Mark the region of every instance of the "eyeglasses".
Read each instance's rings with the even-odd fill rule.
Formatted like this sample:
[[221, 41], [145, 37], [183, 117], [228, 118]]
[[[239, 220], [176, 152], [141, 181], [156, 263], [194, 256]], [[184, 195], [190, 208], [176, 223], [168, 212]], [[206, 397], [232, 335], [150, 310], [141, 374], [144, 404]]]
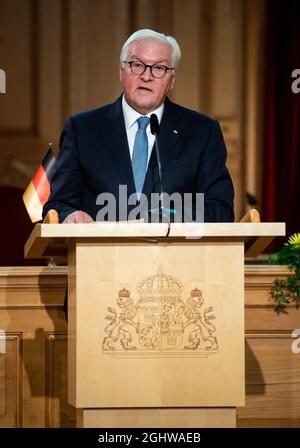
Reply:
[[165, 74], [170, 70], [175, 70], [175, 68], [166, 67], [166, 66], [160, 64], [148, 65], [140, 61], [123, 61], [123, 63], [129, 64], [132, 73], [139, 75], [142, 75], [146, 70], [149, 66], [149, 68], [153, 77], [158, 79], [164, 77]]

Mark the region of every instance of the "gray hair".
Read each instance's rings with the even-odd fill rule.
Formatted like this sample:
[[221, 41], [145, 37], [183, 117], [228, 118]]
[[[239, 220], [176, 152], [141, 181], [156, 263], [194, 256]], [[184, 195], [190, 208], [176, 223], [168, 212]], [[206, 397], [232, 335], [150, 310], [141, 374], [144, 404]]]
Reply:
[[127, 59], [128, 52], [131, 45], [135, 42], [141, 40], [153, 40], [161, 42], [168, 44], [171, 48], [171, 62], [174, 67], [178, 66], [181, 56], [181, 51], [179, 46], [175, 38], [171, 36], [166, 36], [165, 34], [159, 33], [153, 30], [149, 29], [142, 29], [133, 33], [126, 41], [123, 46], [121, 50], [120, 57], [120, 63]]

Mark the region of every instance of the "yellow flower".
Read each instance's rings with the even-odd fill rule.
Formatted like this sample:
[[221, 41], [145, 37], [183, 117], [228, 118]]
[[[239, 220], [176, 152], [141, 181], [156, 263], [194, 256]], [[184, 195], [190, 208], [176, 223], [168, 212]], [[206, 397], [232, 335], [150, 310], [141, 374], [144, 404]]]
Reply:
[[300, 233], [295, 233], [295, 234], [291, 236], [288, 240], [288, 244], [295, 246], [295, 248], [300, 248]]

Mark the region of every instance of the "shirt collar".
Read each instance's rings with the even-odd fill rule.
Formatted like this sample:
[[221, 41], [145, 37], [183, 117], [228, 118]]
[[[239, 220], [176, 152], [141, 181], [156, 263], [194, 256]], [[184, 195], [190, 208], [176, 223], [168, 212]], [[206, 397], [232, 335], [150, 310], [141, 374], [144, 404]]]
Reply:
[[[125, 99], [125, 97], [123, 94], [122, 99], [122, 106], [125, 124], [126, 130], [129, 130], [141, 115], [141, 114], [136, 111], [130, 106], [128, 104]], [[149, 117], [149, 119], [152, 113], [156, 114], [159, 122], [160, 124], [164, 109], [164, 103], [160, 106], [155, 110], [146, 115], [145, 116]]]

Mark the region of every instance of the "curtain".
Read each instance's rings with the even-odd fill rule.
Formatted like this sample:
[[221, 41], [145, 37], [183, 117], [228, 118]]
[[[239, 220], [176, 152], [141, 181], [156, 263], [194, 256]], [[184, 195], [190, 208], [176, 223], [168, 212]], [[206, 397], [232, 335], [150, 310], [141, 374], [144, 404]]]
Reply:
[[[287, 228], [287, 237], [295, 232], [300, 232], [300, 204], [299, 195], [300, 151], [300, 94], [292, 92], [292, 83], [296, 80], [292, 76], [292, 72], [296, 69], [300, 69], [300, 0], [267, 0], [266, 5], [264, 78], [264, 116], [262, 198], [262, 220], [268, 222], [286, 222]], [[281, 240], [278, 237], [270, 249], [277, 250], [287, 238]]]

